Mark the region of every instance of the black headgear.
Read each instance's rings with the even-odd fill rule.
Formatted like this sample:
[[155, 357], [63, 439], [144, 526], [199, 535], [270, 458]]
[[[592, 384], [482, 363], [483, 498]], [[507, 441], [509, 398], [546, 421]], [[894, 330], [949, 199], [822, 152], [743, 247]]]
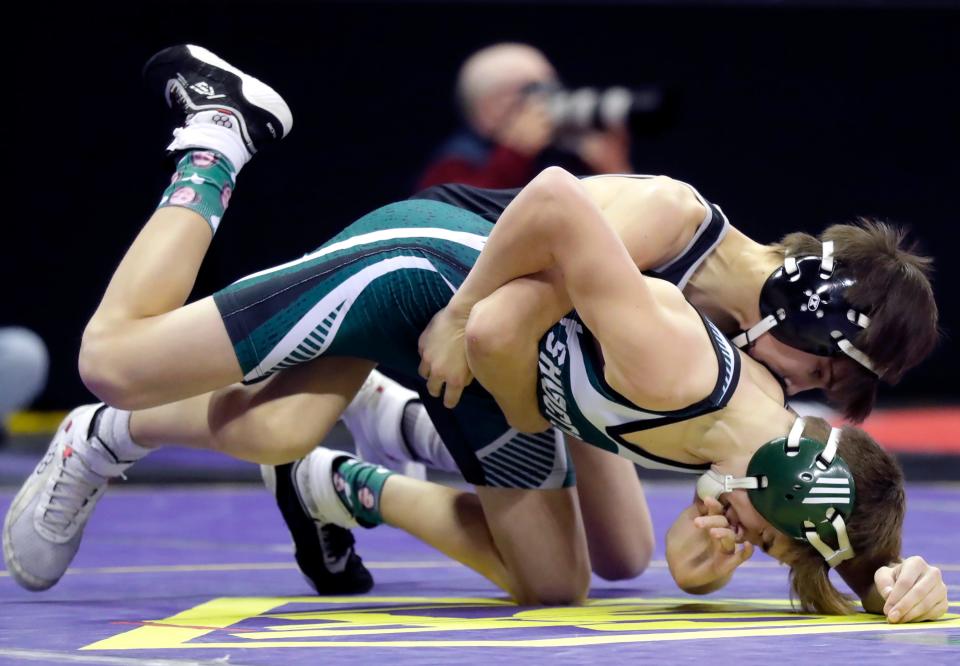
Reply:
[[851, 340], [870, 323], [869, 317], [848, 305], [844, 295], [845, 291], [856, 283], [855, 279], [836, 273], [833, 255], [833, 241], [825, 241], [822, 256], [785, 257], [784, 264], [770, 275], [761, 290], [760, 305], [761, 321], [746, 331], [733, 338], [733, 343], [742, 348], [749, 347], [758, 337], [769, 331], [775, 338], [790, 346], [815, 355], [832, 357], [845, 354], [876, 374], [874, 364], [866, 355], [852, 344]]

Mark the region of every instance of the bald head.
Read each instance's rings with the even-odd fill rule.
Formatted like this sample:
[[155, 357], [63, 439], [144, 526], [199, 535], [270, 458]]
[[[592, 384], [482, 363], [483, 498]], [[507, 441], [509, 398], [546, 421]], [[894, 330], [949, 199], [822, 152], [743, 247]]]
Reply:
[[523, 88], [532, 83], [554, 81], [557, 73], [544, 55], [534, 47], [520, 43], [498, 43], [477, 51], [466, 60], [459, 71], [456, 90], [458, 101], [468, 121], [482, 126], [490, 105], [500, 106], [499, 101], [507, 97], [518, 95]]

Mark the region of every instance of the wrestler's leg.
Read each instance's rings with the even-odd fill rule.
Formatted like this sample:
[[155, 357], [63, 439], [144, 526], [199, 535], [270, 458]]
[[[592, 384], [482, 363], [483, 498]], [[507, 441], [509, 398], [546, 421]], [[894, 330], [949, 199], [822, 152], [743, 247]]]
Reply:
[[127, 409], [140, 409], [204, 393], [242, 380], [242, 373], [220, 315], [212, 299], [208, 298], [183, 306], [211, 236], [210, 229], [202, 217], [184, 209], [162, 209], [152, 216], [116, 272], [99, 307], [85, 329], [79, 360], [80, 374], [88, 388], [103, 401]]
[[343, 454], [318, 449], [298, 465], [297, 484], [305, 506], [317, 520], [348, 526], [355, 522], [371, 526], [384, 522], [403, 529], [487, 577], [521, 603], [576, 603], [586, 598], [590, 578], [589, 557], [566, 448], [553, 431], [532, 436], [511, 430], [489, 395], [473, 390], [466, 392], [455, 410], [446, 410], [438, 400], [420, 392], [424, 402], [465, 479], [477, 486], [476, 494], [402, 477], [378, 466], [344, 458]]
[[[112, 405], [132, 409], [157, 405], [210, 391], [240, 380], [243, 376], [216, 306], [210, 297], [185, 306], [201, 263], [230, 198], [238, 171], [257, 149], [288, 132], [293, 120], [283, 99], [267, 86], [231, 66], [203, 48], [182, 46], [161, 51], [146, 65], [145, 74], [182, 118], [169, 149], [183, 152], [173, 179], [160, 204], [127, 251], [85, 331], [79, 361], [81, 375], [88, 388]], [[218, 90], [216, 107], [198, 90]]]
[[349, 527], [356, 519], [370, 525], [384, 523], [403, 530], [488, 578], [520, 604], [570, 604], [585, 600], [590, 580], [589, 558], [575, 493], [572, 488], [537, 490], [478, 487], [476, 493], [402, 476], [371, 464], [351, 460], [343, 463], [340, 453], [318, 449], [296, 466], [295, 478], [300, 501], [318, 521], [334, 521]]
[[[652, 522], [642, 487], [631, 462], [571, 437], [566, 437], [577, 472], [577, 490], [594, 573], [610, 581], [633, 578], [641, 574], [650, 562], [655, 544]], [[360, 395], [348, 408], [344, 420], [357, 442], [357, 454], [364, 459], [400, 472], [410, 463], [425, 462], [429, 469], [455, 470], [454, 464], [440, 439], [417, 395], [374, 371], [376, 392], [370, 391], [366, 401], [358, 402]]]
[[383, 517], [386, 523], [405, 531], [476, 571], [500, 587], [519, 604], [575, 604], [585, 600], [589, 587], [589, 560], [582, 522], [573, 489], [529, 490], [478, 487], [476, 494], [395, 475], [385, 485], [382, 497]]
[[138, 445], [150, 448], [171, 444], [195, 448], [216, 450], [236, 458], [260, 464], [277, 465], [304, 457], [327, 435], [374, 365], [370, 361], [341, 357], [321, 357], [308, 363], [299, 364], [254, 385], [236, 384], [217, 391], [174, 403], [131, 413], [129, 429], [131, 437]]
[[643, 573], [651, 560], [655, 543], [652, 521], [642, 486], [630, 461], [568, 436], [567, 441], [577, 472], [577, 491], [588, 541], [592, 571], [606, 580], [631, 579]]

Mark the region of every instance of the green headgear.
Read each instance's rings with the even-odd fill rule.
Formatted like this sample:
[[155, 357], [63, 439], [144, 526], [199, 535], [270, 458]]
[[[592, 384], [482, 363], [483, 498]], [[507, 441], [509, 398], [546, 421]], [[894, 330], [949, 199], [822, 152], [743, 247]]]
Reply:
[[[804, 421], [798, 417], [787, 437], [778, 438], [766, 443], [755, 452], [748, 465], [746, 477], [736, 478], [710, 470], [697, 483], [698, 495], [702, 498], [719, 495], [737, 488], [746, 489], [754, 508], [776, 529], [796, 539], [808, 542], [821, 553], [831, 567], [855, 556], [847, 534], [845, 522], [853, 512], [855, 497], [854, 479], [845, 461], [836, 452], [841, 430], [833, 428], [826, 444], [801, 436]], [[824, 539], [837, 543], [837, 550], [830, 546]]]

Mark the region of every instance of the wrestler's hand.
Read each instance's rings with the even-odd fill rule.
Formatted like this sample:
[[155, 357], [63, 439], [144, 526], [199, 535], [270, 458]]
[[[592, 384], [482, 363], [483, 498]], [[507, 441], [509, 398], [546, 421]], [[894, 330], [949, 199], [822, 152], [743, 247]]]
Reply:
[[885, 601], [883, 611], [889, 623], [903, 623], [937, 619], [948, 611], [947, 587], [943, 581], [940, 569], [929, 564], [920, 556], [912, 556], [900, 563], [879, 568], [873, 577], [877, 589]]
[[749, 542], [738, 544], [735, 532], [723, 514], [723, 508], [720, 502], [713, 498], [702, 501], [698, 500], [681, 515], [671, 528], [667, 537], [667, 560], [672, 575], [677, 583], [684, 591], [694, 594], [705, 594], [721, 588], [728, 582], [736, 568], [752, 556], [755, 547]]
[[448, 408], [454, 408], [459, 402], [463, 389], [472, 382], [473, 376], [467, 361], [464, 332], [470, 314], [452, 306], [448, 306], [437, 313], [420, 336], [418, 346], [421, 359], [419, 373], [427, 382], [428, 393], [435, 397], [443, 397], [443, 403]]

